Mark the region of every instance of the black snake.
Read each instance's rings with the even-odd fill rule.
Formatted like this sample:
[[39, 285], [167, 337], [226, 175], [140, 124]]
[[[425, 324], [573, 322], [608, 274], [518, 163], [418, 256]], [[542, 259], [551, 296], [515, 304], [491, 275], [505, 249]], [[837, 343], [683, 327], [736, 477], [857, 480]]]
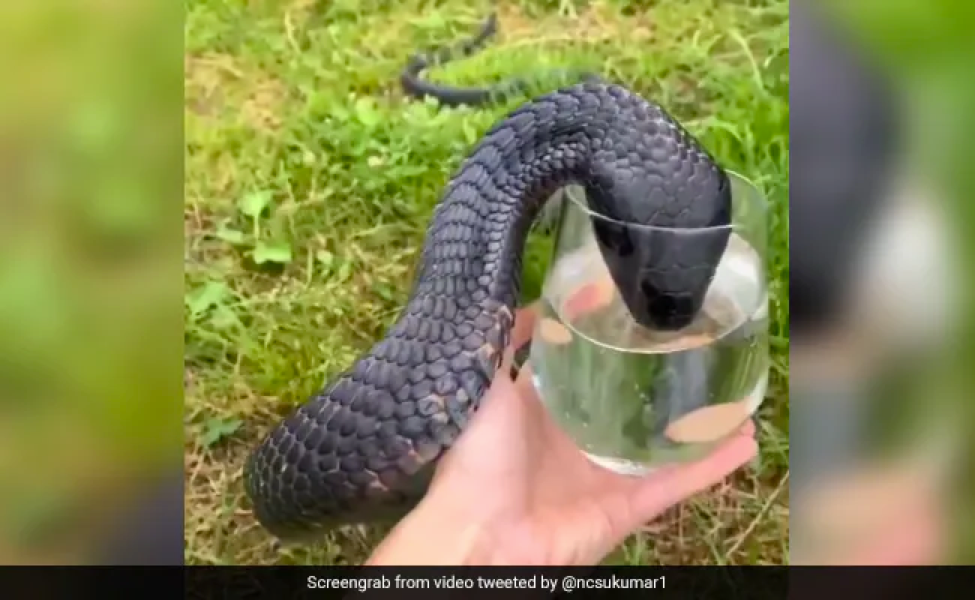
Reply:
[[[259, 522], [281, 539], [302, 538], [337, 524], [366, 522], [397, 514], [423, 494], [434, 464], [464, 431], [499, 368], [512, 326], [519, 293], [522, 253], [529, 230], [552, 192], [571, 183], [583, 186], [590, 209], [610, 218], [593, 221], [597, 242], [614, 281], [635, 319], [648, 327], [673, 330], [687, 326], [697, 314], [728, 240], [731, 215], [730, 178], [701, 145], [662, 108], [621, 86], [603, 81], [585, 81], [544, 94], [513, 110], [482, 137], [447, 184], [429, 224], [414, 284], [403, 312], [384, 337], [348, 369], [271, 431], [251, 455], [245, 468], [245, 486]], [[623, 227], [620, 222], [683, 228], [716, 228], [713, 235], [680, 236]]]

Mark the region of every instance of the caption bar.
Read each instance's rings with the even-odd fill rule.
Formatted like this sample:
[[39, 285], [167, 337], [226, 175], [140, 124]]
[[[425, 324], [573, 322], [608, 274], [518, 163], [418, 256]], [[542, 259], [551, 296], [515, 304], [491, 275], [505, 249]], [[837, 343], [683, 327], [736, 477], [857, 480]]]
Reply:
[[459, 577], [455, 576], [427, 577], [413, 577], [400, 575], [371, 577], [322, 577], [311, 575], [307, 577], [307, 589], [316, 589], [357, 591], [363, 593], [373, 590], [399, 589], [403, 590], [452, 589], [536, 589], [548, 591], [552, 593], [582, 590], [613, 589], [630, 589], [643, 590], [666, 589], [665, 576], [640, 578], [611, 575], [603, 577], [584, 577], [569, 575], [558, 577], [547, 577], [543, 575], [535, 575], [524, 577]]

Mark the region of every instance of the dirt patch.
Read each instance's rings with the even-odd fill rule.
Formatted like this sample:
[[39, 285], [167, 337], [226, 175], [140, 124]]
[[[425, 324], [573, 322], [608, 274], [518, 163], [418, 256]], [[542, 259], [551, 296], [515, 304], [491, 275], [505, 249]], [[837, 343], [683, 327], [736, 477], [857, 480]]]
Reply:
[[195, 114], [201, 116], [213, 116], [218, 114], [225, 100], [224, 87], [229, 83], [242, 79], [245, 75], [235, 66], [232, 57], [216, 54], [210, 54], [202, 56], [184, 56], [184, 70], [185, 102], [187, 107]]
[[262, 81], [257, 81], [253, 89], [241, 108], [241, 115], [249, 127], [269, 133], [275, 133], [282, 125], [280, 115], [287, 98], [287, 88], [280, 82], [270, 78], [266, 78]]
[[499, 33], [499, 39], [503, 40], [507, 45], [538, 44], [561, 42], [576, 42], [591, 43], [623, 37], [634, 42], [642, 42], [648, 40], [652, 35], [650, 19], [643, 15], [622, 19], [618, 11], [607, 3], [597, 1], [580, 10], [575, 17], [565, 16], [553, 13], [540, 17], [534, 17], [525, 13], [520, 5], [512, 3], [502, 3], [497, 10]]
[[201, 56], [187, 56], [184, 61], [185, 103], [196, 116], [216, 118], [228, 110], [238, 114], [246, 126], [265, 133], [276, 133], [282, 124], [280, 116], [288, 99], [288, 88], [279, 80], [260, 70], [246, 68], [238, 63], [230, 56], [218, 54], [209, 54]]

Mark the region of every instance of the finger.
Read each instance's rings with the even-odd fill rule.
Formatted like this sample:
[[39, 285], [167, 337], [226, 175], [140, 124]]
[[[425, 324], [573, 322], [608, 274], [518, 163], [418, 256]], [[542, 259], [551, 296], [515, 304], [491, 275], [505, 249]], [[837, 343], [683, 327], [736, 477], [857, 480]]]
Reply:
[[[534, 404], [541, 404], [541, 399], [539, 396], [533, 376], [532, 364], [527, 360], [522, 366], [514, 379], [514, 389], [517, 397], [524, 401], [528, 401]], [[748, 419], [742, 426], [734, 436], [754, 439], [756, 431], [756, 427], [755, 423], [752, 419]], [[671, 469], [678, 469], [684, 467], [667, 467], [656, 473], [666, 472]]]
[[583, 315], [600, 309], [611, 303], [615, 294], [615, 285], [611, 277], [607, 273], [606, 276], [585, 285], [574, 291], [572, 295], [563, 303], [560, 310], [564, 319], [572, 321]]
[[546, 421], [549, 421], [545, 417], [545, 409], [534, 382], [531, 362], [526, 362], [519, 371], [513, 383], [514, 394], [519, 400], [521, 404], [537, 425], [544, 426]]
[[515, 380], [515, 387], [519, 394], [526, 397], [537, 397], [537, 390], [535, 387], [532, 374], [532, 366], [530, 362], [526, 362], [519, 371], [516, 379]]
[[517, 348], [530, 341], [534, 329], [539, 316], [539, 302], [537, 301], [516, 310], [514, 325], [511, 332], [509, 346], [513, 348]]
[[[540, 316], [540, 301], [536, 301], [517, 311], [509, 345], [503, 357], [503, 372], [509, 374], [512, 379], [517, 379], [527, 360], [532, 337]], [[562, 317], [571, 321], [586, 313], [600, 309], [612, 301], [615, 288], [612, 279], [608, 276], [585, 285], [574, 292], [561, 306]]]
[[[472, 422], [479, 417], [483, 420], [482, 415], [510, 409], [502, 407], [519, 402], [518, 393], [512, 380], [498, 373], [487, 392], [482, 400], [480, 408], [471, 419]], [[473, 428], [473, 424], [467, 428], [469, 429]]]
[[750, 436], [739, 435], [730, 439], [716, 449], [713, 453], [701, 460], [685, 465], [679, 465], [650, 475], [638, 485], [631, 498], [632, 514], [631, 522], [627, 524], [628, 529], [639, 527], [673, 506], [720, 482], [728, 476], [747, 464], [757, 455], [758, 448], [755, 440]]
[[501, 368], [499, 370], [499, 375], [506, 375], [512, 379], [516, 378], [518, 367], [515, 363], [517, 354], [524, 354], [530, 346], [532, 334], [538, 319], [538, 308], [539, 304], [537, 301], [516, 311], [514, 325], [511, 332], [508, 346], [504, 351]]
[[[512, 333], [509, 351], [505, 355], [506, 372], [510, 372], [512, 379], [524, 382], [522, 375], [527, 367], [528, 353], [537, 324], [540, 318], [540, 301], [536, 301], [521, 310], [530, 314], [524, 315], [516, 313], [516, 324]], [[610, 301], [612, 296], [611, 279], [589, 284], [582, 287], [566, 301], [562, 307], [564, 317], [571, 320], [602, 307]], [[556, 322], [556, 327], [565, 327]]]

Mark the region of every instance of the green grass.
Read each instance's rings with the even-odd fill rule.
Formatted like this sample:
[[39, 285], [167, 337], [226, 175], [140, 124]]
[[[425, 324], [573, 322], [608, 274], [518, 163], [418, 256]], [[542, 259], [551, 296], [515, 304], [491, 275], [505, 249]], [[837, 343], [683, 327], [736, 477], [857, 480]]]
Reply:
[[[428, 220], [444, 184], [475, 141], [491, 124], [525, 98], [494, 107], [445, 111], [401, 97], [397, 73], [413, 50], [469, 36], [489, 10], [488, 2], [417, 2], [270, 0], [243, 3], [226, 0], [190, 1], [186, 29], [186, 186], [185, 190], [186, 336], [186, 561], [197, 564], [354, 563], [363, 560], [382, 533], [359, 527], [336, 532], [315, 547], [280, 550], [251, 517], [242, 495], [241, 468], [244, 457], [266, 429], [382, 335], [405, 300]], [[773, 204], [770, 238], [774, 371], [769, 397], [759, 416], [761, 459], [714, 490], [680, 506], [630, 539], [611, 559], [631, 563], [697, 564], [782, 563], [788, 559], [788, 302], [788, 9], [786, 1], [668, 0], [653, 2], [524, 2], [500, 2], [500, 35], [480, 54], [437, 70], [434, 77], [445, 82], [479, 83], [554, 66], [579, 66], [596, 70], [661, 103], [698, 136], [726, 167], [745, 174], [761, 186]], [[530, 242], [524, 296], [536, 296], [551, 242], [537, 233]]]

